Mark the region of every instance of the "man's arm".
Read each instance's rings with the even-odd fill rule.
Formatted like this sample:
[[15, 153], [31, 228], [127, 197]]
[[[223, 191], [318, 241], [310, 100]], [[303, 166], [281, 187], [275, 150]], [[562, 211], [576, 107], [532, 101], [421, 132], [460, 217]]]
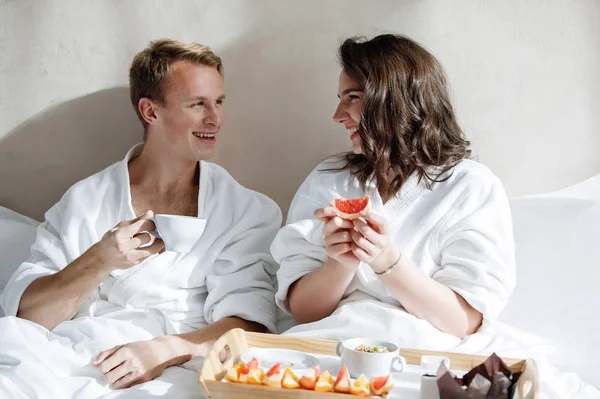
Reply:
[[266, 328], [260, 324], [235, 317], [226, 317], [196, 331], [183, 334], [162, 336], [149, 341], [142, 341], [114, 347], [99, 354], [93, 365], [97, 366], [105, 375], [105, 380], [116, 389], [121, 389], [152, 380], [160, 376], [167, 367], [179, 365], [188, 361], [197, 356], [206, 356], [213, 343], [222, 335], [233, 328], [241, 328], [247, 331], [264, 332]]
[[17, 317], [24, 318], [39, 324], [50, 330], [54, 328], [63, 321], [70, 320], [79, 310], [82, 304], [88, 297], [111, 272], [116, 269], [124, 269], [134, 266], [153, 254], [161, 250], [163, 246], [162, 240], [157, 240], [147, 248], [138, 249], [139, 245], [149, 242], [149, 235], [137, 233], [154, 229], [153, 223], [146, 218], [152, 217], [151, 211], [131, 221], [122, 222], [104, 235], [100, 242], [94, 245], [78, 258], [61, 270], [53, 274], [40, 277], [33, 281], [24, 292], [19, 303]]
[[149, 341], [143, 341], [115, 347], [99, 354], [94, 364], [105, 374], [105, 379], [116, 389], [124, 388], [157, 378], [169, 366], [181, 364], [196, 356], [205, 356], [215, 340], [230, 329], [237, 328], [253, 331], [276, 330], [276, 308], [274, 294], [274, 275], [276, 266], [269, 252], [269, 245], [279, 228], [281, 221], [281, 213], [275, 203], [263, 196], [257, 196], [244, 203], [248, 208], [241, 211], [243, 215], [255, 215], [245, 217], [233, 224], [228, 232], [227, 243], [212, 267], [212, 271], [206, 277], [208, 295], [203, 305], [205, 319], [208, 325], [196, 331], [178, 335], [159, 337]]
[[216, 340], [228, 331], [235, 328], [239, 328], [253, 332], [266, 332], [266, 327], [258, 323], [249, 321], [236, 317], [226, 317], [198, 330], [189, 333], [159, 337], [156, 340], [169, 349], [173, 365], [181, 364], [188, 361], [194, 357], [201, 356], [205, 357]]
[[99, 264], [100, 260], [92, 246], [87, 252], [60, 271], [54, 274], [41, 277], [33, 281], [24, 292], [18, 307], [17, 317], [29, 320], [41, 325], [49, 330], [51, 330], [63, 321], [70, 320], [77, 312], [82, 304], [91, 293], [108, 275], [110, 271], [107, 267]]

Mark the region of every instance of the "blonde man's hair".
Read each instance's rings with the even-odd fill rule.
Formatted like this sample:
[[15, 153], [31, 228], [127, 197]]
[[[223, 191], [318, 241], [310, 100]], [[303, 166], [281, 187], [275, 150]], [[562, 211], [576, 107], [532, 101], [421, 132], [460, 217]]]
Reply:
[[135, 56], [129, 71], [130, 94], [131, 102], [146, 131], [147, 123], [139, 112], [138, 104], [140, 99], [146, 97], [164, 104], [165, 100], [163, 83], [170, 75], [173, 62], [184, 60], [203, 65], [215, 67], [222, 76], [224, 72], [221, 59], [208, 47], [194, 42], [187, 42], [171, 39], [161, 39], [150, 42], [149, 46]]

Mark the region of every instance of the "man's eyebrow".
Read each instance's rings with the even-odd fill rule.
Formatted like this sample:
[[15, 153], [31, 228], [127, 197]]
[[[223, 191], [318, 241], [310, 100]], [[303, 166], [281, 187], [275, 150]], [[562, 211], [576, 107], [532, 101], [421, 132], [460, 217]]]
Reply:
[[[210, 100], [210, 99], [204, 96], [194, 96], [190, 98], [190, 101], [201, 100], [205, 100], [203, 101]], [[226, 98], [225, 93], [217, 98], [217, 102], [219, 100], [223, 100]]]

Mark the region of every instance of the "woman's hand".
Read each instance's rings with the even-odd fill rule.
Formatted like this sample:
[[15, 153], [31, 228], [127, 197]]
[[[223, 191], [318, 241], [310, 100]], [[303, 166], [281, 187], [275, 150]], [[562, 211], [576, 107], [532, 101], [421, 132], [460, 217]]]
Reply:
[[355, 269], [360, 265], [360, 259], [353, 253], [352, 249], [354, 244], [351, 236], [351, 232], [354, 227], [353, 223], [338, 216], [338, 210], [334, 207], [319, 208], [315, 212], [315, 217], [324, 223], [323, 231], [325, 248], [328, 256], [343, 265]]
[[349, 232], [353, 241], [352, 252], [357, 259], [369, 265], [375, 272], [379, 273], [384, 271], [394, 264], [400, 255], [400, 252], [391, 244], [389, 234], [389, 227], [386, 220], [382, 217], [369, 211], [364, 211], [360, 213], [360, 218], [352, 221], [354, 229]]

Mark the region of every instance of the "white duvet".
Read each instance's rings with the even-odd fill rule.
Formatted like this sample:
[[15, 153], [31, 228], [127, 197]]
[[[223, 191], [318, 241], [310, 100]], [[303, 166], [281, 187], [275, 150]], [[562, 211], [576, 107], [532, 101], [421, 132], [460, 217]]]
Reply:
[[161, 377], [153, 381], [124, 390], [114, 390], [104, 381], [103, 374], [90, 363], [100, 351], [128, 342], [150, 339], [158, 335], [164, 335], [166, 331], [161, 317], [146, 313], [123, 310], [103, 317], [86, 317], [63, 323], [51, 332], [34, 323], [13, 317], [0, 318], [0, 398], [133, 398], [146, 398], [154, 396], [169, 398], [198, 398], [199, 392], [196, 380], [198, 366], [193, 361], [181, 367], [169, 367]]
[[361, 301], [348, 304], [337, 309], [332, 316], [317, 322], [293, 327], [284, 334], [289, 335], [328, 339], [342, 339], [352, 337], [367, 337], [391, 341], [403, 347], [486, 355], [496, 352], [499, 356], [518, 358], [534, 358], [538, 367], [541, 384], [540, 398], [551, 399], [600, 398], [600, 391], [591, 385], [584, 382], [575, 374], [562, 372], [552, 366], [555, 349], [553, 345], [536, 336], [511, 327], [503, 323], [484, 324], [478, 332], [461, 341], [436, 329], [426, 321], [418, 319], [404, 311], [375, 301]]
[[[125, 390], [113, 390], [104, 382], [102, 374], [90, 362], [101, 351], [121, 343], [149, 339], [166, 331], [160, 317], [150, 312], [123, 310], [102, 317], [82, 318], [60, 324], [52, 333], [33, 323], [12, 317], [0, 318], [0, 398], [146, 398], [151, 397], [174, 398], [197, 398], [201, 395], [197, 382], [197, 371], [201, 363], [201, 358], [179, 367], [170, 367], [159, 379]], [[386, 306], [374, 301], [360, 301], [342, 306], [330, 317], [319, 322], [293, 327], [284, 334], [289, 335], [336, 339], [360, 336], [376, 337], [397, 342], [400, 346], [485, 354], [495, 351], [502, 356], [517, 357], [532, 357], [537, 361], [542, 384], [541, 399], [600, 398], [600, 392], [573, 374], [564, 373], [551, 366], [553, 347], [534, 336], [499, 323], [494, 326], [485, 325], [480, 332], [462, 341], [440, 332], [427, 323], [391, 306]]]

